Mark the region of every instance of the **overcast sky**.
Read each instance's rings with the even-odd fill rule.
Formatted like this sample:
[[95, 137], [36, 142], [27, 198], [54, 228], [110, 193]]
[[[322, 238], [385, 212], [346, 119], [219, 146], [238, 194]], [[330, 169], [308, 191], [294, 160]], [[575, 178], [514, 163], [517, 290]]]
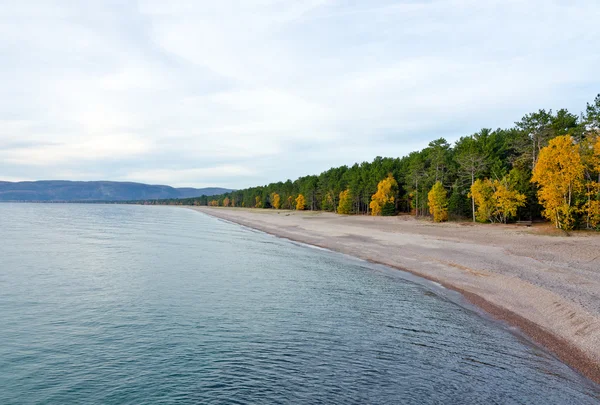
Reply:
[[452, 142], [483, 127], [508, 127], [526, 113], [542, 108], [567, 108], [578, 114], [600, 91], [600, 2], [596, 0], [511, 0], [335, 1], [320, 0], [102, 1], [0, 0], [0, 180], [66, 179], [135, 181], [178, 186], [217, 186], [240, 188], [322, 172], [330, 167], [372, 159], [376, 156], [400, 156], [425, 146], [432, 139], [443, 137]]

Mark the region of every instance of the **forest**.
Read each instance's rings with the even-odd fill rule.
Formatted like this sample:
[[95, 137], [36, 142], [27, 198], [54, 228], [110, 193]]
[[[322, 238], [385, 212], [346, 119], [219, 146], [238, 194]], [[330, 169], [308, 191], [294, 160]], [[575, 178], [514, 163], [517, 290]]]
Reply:
[[324, 210], [346, 215], [389, 215], [408, 214], [431, 217], [436, 222], [467, 219], [480, 222], [499, 222], [549, 220], [559, 229], [600, 229], [600, 94], [578, 115], [563, 109], [556, 111], [543, 109], [526, 115], [510, 129], [483, 129], [473, 134], [461, 137], [452, 145], [442, 138], [431, 141], [426, 148], [403, 157], [376, 157], [373, 161], [332, 168], [322, 173], [230, 192], [217, 196], [170, 200], [152, 200], [145, 203], [165, 204], [202, 205], [277, 209]]

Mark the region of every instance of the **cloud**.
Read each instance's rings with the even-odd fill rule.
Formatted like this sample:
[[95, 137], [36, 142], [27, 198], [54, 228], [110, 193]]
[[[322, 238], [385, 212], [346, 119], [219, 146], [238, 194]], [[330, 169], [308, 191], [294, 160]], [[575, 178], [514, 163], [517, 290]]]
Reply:
[[89, 136], [70, 140], [62, 143], [33, 145], [29, 144], [0, 150], [0, 158], [7, 164], [39, 166], [45, 167], [65, 162], [76, 163], [84, 162], [88, 160], [103, 160], [107, 162], [114, 159], [126, 158], [147, 152], [150, 147], [148, 143], [136, 137], [125, 134], [112, 134], [100, 136]]
[[[198, 179], [206, 178], [219, 179], [221, 183], [226, 184], [232, 183], [232, 179], [237, 179], [255, 175], [253, 169], [241, 166], [230, 165], [201, 168], [167, 169], [157, 169], [132, 172], [118, 180], [135, 181], [145, 181], [148, 179], [155, 179], [154, 182], [163, 183], [168, 183], [176, 187], [198, 186]], [[205, 186], [205, 184], [200, 184], [200, 186]]]
[[523, 115], [539, 108], [568, 108], [577, 113], [598, 93], [600, 54], [591, 51], [600, 40], [600, 4], [592, 0], [573, 2], [448, 0], [344, 2], [332, 0], [178, 1], [100, 2], [94, 3], [30, 1], [5, 4], [0, 10], [0, 84], [4, 92], [0, 102], [0, 179], [62, 178], [131, 180], [179, 185], [219, 185], [240, 188], [319, 172], [333, 166], [371, 159], [376, 156], [399, 156], [426, 145], [429, 140], [443, 136], [451, 141], [484, 127], [509, 126]]

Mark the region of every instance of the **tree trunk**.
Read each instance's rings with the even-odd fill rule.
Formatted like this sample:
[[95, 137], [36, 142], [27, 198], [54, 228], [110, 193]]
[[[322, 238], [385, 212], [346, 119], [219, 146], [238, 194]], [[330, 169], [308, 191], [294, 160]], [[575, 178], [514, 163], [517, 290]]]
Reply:
[[416, 185], [415, 192], [416, 198], [415, 207], [416, 215], [414, 216], [418, 217], [419, 213], [419, 200], [418, 195], [419, 197], [418, 188], [418, 177], [416, 180]]
[[[472, 216], [474, 224], [476, 222], [475, 207], [474, 195], [473, 194], [471, 198], [472, 200]], [[472, 187], [474, 184], [474, 171], [472, 171]], [[472, 195], [472, 192], [471, 193]]]
[[588, 190], [588, 203], [586, 223], [586, 229], [590, 229], [590, 215], [591, 193], [589, 185], [589, 183], [587, 188]]
[[532, 137], [532, 171], [535, 167], [536, 159], [536, 147], [535, 134], [533, 134]]

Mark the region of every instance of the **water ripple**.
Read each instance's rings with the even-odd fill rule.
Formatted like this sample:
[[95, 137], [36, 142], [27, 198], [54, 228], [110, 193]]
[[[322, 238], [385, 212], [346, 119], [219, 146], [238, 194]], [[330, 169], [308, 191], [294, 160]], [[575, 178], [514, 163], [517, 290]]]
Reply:
[[131, 404], [199, 403], [214, 404], [284, 403], [527, 404], [591, 404], [600, 402], [600, 389], [539, 348], [500, 325], [482, 318], [468, 308], [439, 295], [434, 284], [412, 282], [410, 277], [337, 254], [288, 242], [184, 209], [140, 206], [0, 204], [0, 404], [76, 403]]

